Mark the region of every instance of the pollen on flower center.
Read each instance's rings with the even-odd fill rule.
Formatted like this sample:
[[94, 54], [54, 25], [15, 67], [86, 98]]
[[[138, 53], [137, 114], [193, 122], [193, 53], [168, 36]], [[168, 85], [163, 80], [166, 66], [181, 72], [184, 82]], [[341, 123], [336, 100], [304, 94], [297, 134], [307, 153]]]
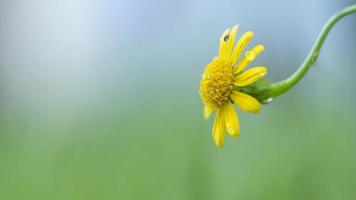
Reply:
[[214, 61], [207, 66], [202, 77], [200, 88], [200, 93], [203, 103], [210, 105], [215, 108], [219, 108], [223, 106], [229, 100], [229, 96], [232, 94], [234, 85], [233, 86], [234, 78], [231, 63], [228, 61], [219, 59], [215, 59]]

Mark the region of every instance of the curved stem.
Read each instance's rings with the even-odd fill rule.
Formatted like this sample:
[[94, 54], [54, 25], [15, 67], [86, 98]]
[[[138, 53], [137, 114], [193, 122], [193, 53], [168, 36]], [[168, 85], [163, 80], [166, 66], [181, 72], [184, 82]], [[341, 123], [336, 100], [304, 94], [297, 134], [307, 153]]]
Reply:
[[321, 48], [327, 36], [334, 25], [343, 17], [353, 13], [356, 13], [356, 4], [353, 5], [348, 7], [335, 14], [335, 15], [330, 18], [321, 31], [315, 43], [307, 57], [302, 64], [295, 73], [294, 73], [289, 77], [286, 79], [279, 82], [273, 83], [271, 85], [271, 97], [275, 97], [280, 95], [286, 92], [299, 82], [304, 76], [311, 66], [314, 64], [318, 57]]

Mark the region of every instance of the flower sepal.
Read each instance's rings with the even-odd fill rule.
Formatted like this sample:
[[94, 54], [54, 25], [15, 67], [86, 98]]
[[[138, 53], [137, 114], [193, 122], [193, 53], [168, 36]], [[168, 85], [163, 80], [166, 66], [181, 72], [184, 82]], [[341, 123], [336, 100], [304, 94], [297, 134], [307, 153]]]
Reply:
[[249, 85], [241, 88], [238, 88], [239, 91], [247, 94], [255, 98], [262, 104], [266, 104], [270, 103], [272, 99], [271, 96], [271, 83], [268, 81], [263, 79], [259, 79], [261, 80], [258, 80], [252, 84]]

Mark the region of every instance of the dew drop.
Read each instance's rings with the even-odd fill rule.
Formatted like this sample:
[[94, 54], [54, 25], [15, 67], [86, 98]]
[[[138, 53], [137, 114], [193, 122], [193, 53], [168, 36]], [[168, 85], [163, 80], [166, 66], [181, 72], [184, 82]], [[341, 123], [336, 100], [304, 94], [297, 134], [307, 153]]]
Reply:
[[256, 56], [255, 53], [251, 52], [252, 51], [247, 51], [245, 55], [247, 60], [250, 62], [254, 60]]
[[226, 127], [228, 132], [231, 133], [233, 133], [233, 129], [231, 125], [229, 125]]
[[273, 99], [272, 97], [267, 99], [266, 99], [262, 101], [262, 104], [266, 104], [270, 103]]
[[230, 35], [231, 34], [227, 35], [224, 37], [224, 41], [227, 42], [229, 41]]

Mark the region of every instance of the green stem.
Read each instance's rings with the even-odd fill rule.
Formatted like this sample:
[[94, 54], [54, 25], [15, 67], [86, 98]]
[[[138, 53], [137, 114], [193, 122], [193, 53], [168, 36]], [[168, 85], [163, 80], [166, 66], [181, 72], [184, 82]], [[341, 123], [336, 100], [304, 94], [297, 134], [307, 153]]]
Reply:
[[330, 18], [321, 31], [315, 43], [307, 57], [302, 64], [295, 73], [294, 73], [289, 77], [286, 79], [279, 82], [273, 83], [271, 85], [271, 97], [275, 97], [280, 95], [286, 92], [299, 82], [304, 76], [311, 66], [314, 64], [318, 57], [321, 48], [327, 36], [334, 25], [343, 17], [353, 13], [356, 13], [356, 4], [353, 5], [348, 7], [335, 14], [335, 15]]

